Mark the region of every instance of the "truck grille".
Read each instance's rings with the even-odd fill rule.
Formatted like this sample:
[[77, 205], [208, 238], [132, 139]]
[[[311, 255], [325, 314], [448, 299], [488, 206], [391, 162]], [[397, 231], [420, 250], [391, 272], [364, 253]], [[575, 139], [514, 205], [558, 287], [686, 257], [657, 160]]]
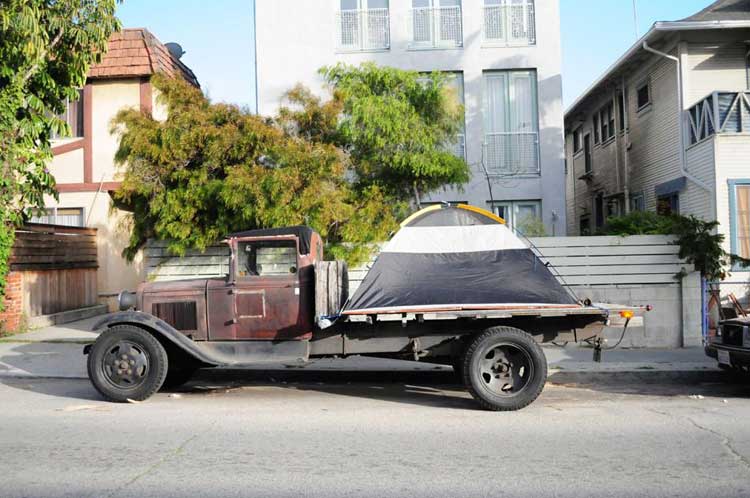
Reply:
[[188, 301], [184, 302], [165, 302], [153, 304], [153, 315], [163, 320], [176, 329], [182, 331], [190, 331], [197, 330], [197, 318], [196, 305], [195, 301]]

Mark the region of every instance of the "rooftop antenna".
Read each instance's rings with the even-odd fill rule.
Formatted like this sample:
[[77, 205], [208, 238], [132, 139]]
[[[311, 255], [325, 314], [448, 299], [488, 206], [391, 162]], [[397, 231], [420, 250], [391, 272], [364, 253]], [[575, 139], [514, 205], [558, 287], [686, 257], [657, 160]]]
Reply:
[[639, 38], [638, 21], [637, 4], [637, 0], [633, 0], [632, 2], [633, 6], [633, 12], [634, 28], [636, 40]]

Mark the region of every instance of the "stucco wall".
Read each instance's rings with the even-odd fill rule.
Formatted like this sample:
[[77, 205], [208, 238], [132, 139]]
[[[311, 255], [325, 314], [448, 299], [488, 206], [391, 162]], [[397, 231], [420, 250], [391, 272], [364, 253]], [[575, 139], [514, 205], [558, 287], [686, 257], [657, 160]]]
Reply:
[[337, 0], [256, 0], [258, 110], [261, 115], [275, 114], [280, 104], [283, 93], [299, 82], [325, 95], [317, 70], [323, 66], [343, 62], [356, 65], [370, 60], [378, 64], [420, 71], [463, 71], [465, 93], [466, 157], [473, 173], [473, 179], [459, 191], [451, 189], [434, 193], [428, 200], [466, 201], [487, 208], [490, 194], [481, 166], [483, 148], [482, 75], [484, 70], [533, 69], [537, 70], [539, 112], [541, 176], [492, 182], [494, 200], [542, 200], [542, 213], [549, 233], [563, 234], [565, 227], [565, 209], [560, 33], [558, 0], [536, 1], [537, 44], [530, 47], [488, 47], [483, 44], [481, 30], [483, 19], [481, 0], [462, 0], [464, 47], [454, 49], [410, 50], [408, 22], [411, 0], [390, 0], [390, 51], [342, 53], [336, 51], [336, 13], [341, 3]]
[[[53, 175], [58, 183], [78, 183], [84, 181], [83, 172], [83, 166], [84, 156], [83, 149], [78, 149], [55, 156], [49, 167], [50, 171]], [[71, 140], [54, 141], [54, 145], [71, 142]]]
[[[46, 207], [83, 208], [84, 223], [89, 227], [98, 228], [98, 290], [103, 302], [108, 295], [115, 294], [124, 289], [133, 289], [144, 278], [140, 257], [132, 264], [125, 261], [121, 255], [123, 248], [127, 246], [128, 234], [119, 225], [125, 214], [111, 209], [111, 202], [106, 187], [99, 192], [61, 192], [57, 202], [52, 198], [46, 198]], [[113, 162], [119, 141], [118, 135], [110, 133], [112, 119], [120, 109], [140, 107], [140, 79], [126, 79], [109, 81], [93, 80], [92, 88], [92, 183], [119, 181], [118, 169]], [[84, 183], [84, 158], [83, 148], [56, 156], [52, 161], [51, 170], [59, 184]]]

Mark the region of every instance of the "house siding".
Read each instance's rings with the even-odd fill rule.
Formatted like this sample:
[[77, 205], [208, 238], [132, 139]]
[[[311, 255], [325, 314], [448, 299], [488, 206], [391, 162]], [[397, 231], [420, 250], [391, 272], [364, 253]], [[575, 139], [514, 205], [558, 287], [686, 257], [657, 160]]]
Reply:
[[[645, 209], [651, 211], [656, 210], [656, 198], [654, 187], [659, 184], [677, 178], [680, 173], [680, 138], [677, 124], [680, 112], [677, 91], [677, 79], [675, 62], [659, 57], [650, 68], [640, 73], [636, 73], [628, 82], [629, 96], [628, 108], [631, 116], [630, 141], [632, 145], [629, 152], [630, 192], [644, 194]], [[650, 82], [652, 103], [650, 107], [637, 112], [636, 88], [648, 78]], [[671, 55], [676, 55], [676, 51], [672, 50]]]
[[747, 46], [741, 42], [731, 42], [705, 43], [689, 43], [688, 48], [687, 64], [688, 78], [686, 82], [685, 101], [686, 107], [690, 107], [715, 91], [738, 91], [747, 89], [748, 79], [746, 61]]
[[[715, 185], [715, 138], [710, 138], [689, 148], [686, 153], [687, 169], [689, 173], [707, 185]], [[714, 219], [714, 214], [711, 199], [713, 193], [689, 180], [680, 196], [680, 204], [681, 214], [690, 215], [705, 219]]]

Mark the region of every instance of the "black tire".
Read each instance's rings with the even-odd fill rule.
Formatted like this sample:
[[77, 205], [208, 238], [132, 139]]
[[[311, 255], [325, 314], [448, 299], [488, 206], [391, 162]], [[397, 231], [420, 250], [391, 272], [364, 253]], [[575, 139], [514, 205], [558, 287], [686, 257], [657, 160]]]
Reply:
[[170, 367], [161, 388], [163, 390], [168, 390], [177, 388], [187, 383], [196, 372], [197, 368], [179, 365], [181, 366], [174, 368]]
[[547, 376], [547, 362], [543, 351], [530, 334], [512, 327], [493, 327], [474, 337], [469, 343], [463, 355], [462, 371], [464, 383], [471, 394], [483, 409], [495, 411], [511, 411], [523, 408], [533, 402], [543, 390]]
[[105, 331], [99, 336], [89, 352], [87, 366], [90, 380], [99, 393], [107, 399], [114, 402], [139, 401], [146, 400], [160, 389], [166, 377], [168, 369], [168, 359], [165, 349], [150, 333], [138, 327], [129, 325], [116, 325]]

